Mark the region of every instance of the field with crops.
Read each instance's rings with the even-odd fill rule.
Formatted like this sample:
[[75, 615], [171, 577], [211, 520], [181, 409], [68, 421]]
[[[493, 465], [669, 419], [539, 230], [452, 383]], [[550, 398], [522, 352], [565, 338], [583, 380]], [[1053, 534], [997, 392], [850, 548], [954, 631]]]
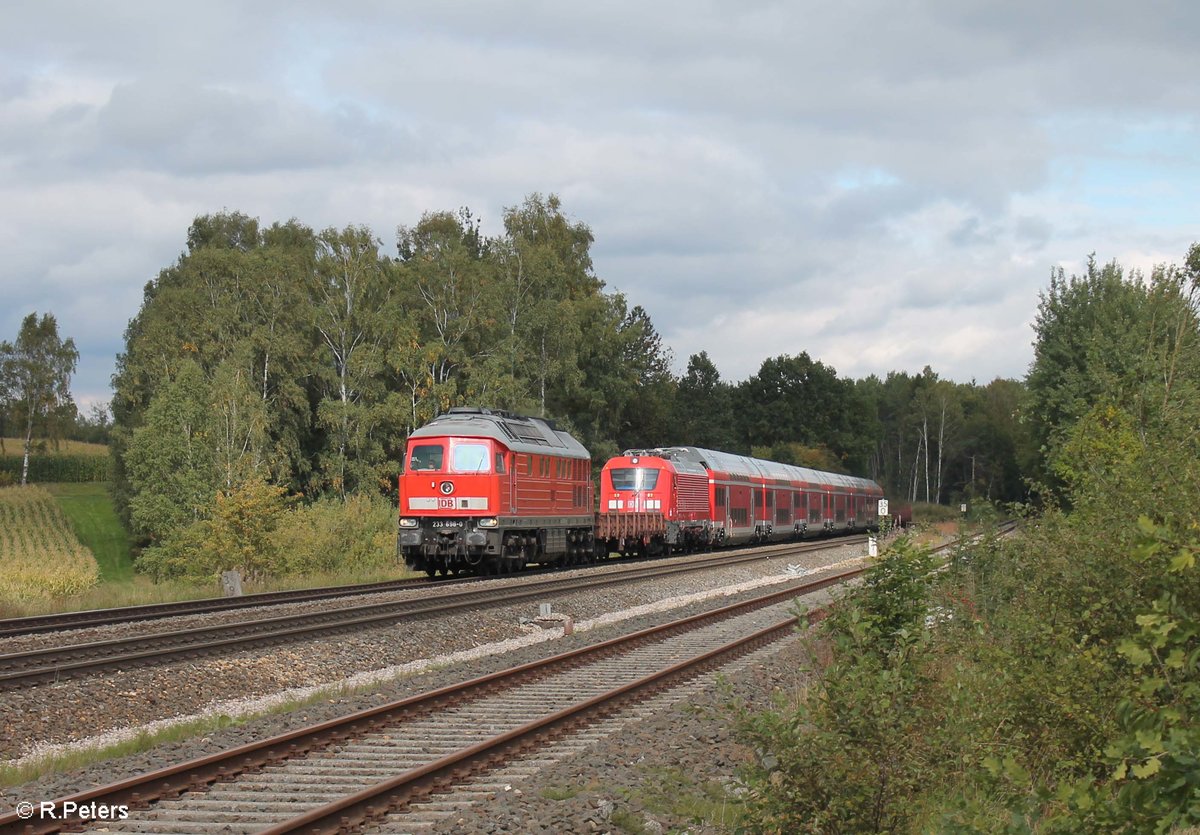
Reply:
[[[61, 440], [56, 442], [51, 440], [35, 439], [33, 443], [35, 454], [83, 455], [105, 457], [109, 452], [107, 445], [70, 440]], [[23, 454], [24, 442], [22, 438], [0, 437], [0, 454], [19, 456]]]
[[[54, 482], [93, 483], [105, 482], [111, 479], [112, 462], [106, 445], [67, 440], [57, 441], [39, 440], [34, 441], [29, 461], [28, 482], [41, 484]], [[19, 483], [23, 467], [23, 441], [17, 438], [0, 437], [0, 487]]]
[[99, 567], [91, 551], [79, 542], [60, 504], [48, 491], [36, 486], [0, 488], [0, 602], [59, 597], [78, 593], [95, 585], [99, 579]]

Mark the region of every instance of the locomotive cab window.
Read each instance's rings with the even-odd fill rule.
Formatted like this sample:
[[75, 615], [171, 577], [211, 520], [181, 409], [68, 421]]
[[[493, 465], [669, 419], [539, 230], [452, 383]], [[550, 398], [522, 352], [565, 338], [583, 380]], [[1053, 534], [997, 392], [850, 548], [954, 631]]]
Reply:
[[412, 448], [409, 460], [409, 468], [410, 472], [423, 471], [440, 471], [443, 466], [444, 451], [441, 445], [417, 445]]
[[659, 469], [641, 468], [615, 468], [610, 471], [613, 489], [619, 491], [630, 491], [653, 490], [656, 486], [659, 473]]
[[495, 472], [498, 474], [505, 474], [506, 470], [504, 458], [504, 454], [501, 452], [495, 452]]
[[489, 471], [489, 464], [491, 456], [491, 451], [488, 444], [482, 443], [456, 443], [452, 449], [452, 470], [457, 473], [485, 473]]

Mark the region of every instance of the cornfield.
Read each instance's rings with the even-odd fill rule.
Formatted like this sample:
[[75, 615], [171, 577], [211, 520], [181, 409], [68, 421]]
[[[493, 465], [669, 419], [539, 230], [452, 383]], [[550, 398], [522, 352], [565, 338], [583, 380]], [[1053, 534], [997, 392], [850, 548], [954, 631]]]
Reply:
[[90, 550], [79, 543], [57, 501], [46, 491], [37, 486], [0, 488], [0, 599], [16, 600], [57, 597], [78, 593], [95, 585], [99, 578], [99, 568]]
[[[29, 483], [66, 482], [74, 483], [111, 481], [112, 463], [110, 457], [88, 454], [52, 454], [40, 453], [30, 456], [28, 478]], [[19, 483], [23, 462], [22, 455], [0, 455], [0, 483]]]

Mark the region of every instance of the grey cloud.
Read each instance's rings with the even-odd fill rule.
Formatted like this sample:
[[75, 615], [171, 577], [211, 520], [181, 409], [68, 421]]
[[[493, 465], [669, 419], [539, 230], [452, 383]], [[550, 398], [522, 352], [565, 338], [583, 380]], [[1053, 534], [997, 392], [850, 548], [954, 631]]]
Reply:
[[983, 244], [991, 244], [996, 241], [997, 233], [994, 228], [986, 228], [978, 217], [969, 217], [947, 235], [947, 239], [953, 246], [962, 247]]
[[336, 165], [350, 158], [375, 155], [383, 133], [360, 113], [348, 109], [334, 114], [325, 114], [284, 102], [192, 85], [150, 82], [138, 82], [117, 86], [109, 103], [99, 112], [97, 129], [98, 155], [111, 155], [118, 164], [170, 170], [193, 175], [218, 172], [259, 172]]
[[[0, 239], [8, 265], [0, 280], [5, 299], [59, 308], [93, 351], [114, 350], [102, 332], [118, 334], [137, 308], [142, 284], [179, 253], [188, 222], [196, 214], [231, 207], [271, 221], [295, 216], [315, 227], [367, 222], [390, 245], [395, 224], [416, 222], [422, 211], [470, 206], [495, 233], [502, 209], [532, 191], [558, 192], [568, 212], [593, 227], [597, 273], [649, 312], [679, 356], [707, 347], [726, 376], [745, 376], [770, 352], [803, 350], [845, 358], [845, 373], [938, 357], [982, 379], [998, 367], [1024, 369], [1030, 340], [1011, 338], [1027, 321], [1050, 264], [1097, 252], [1184, 252], [1184, 224], [1130, 223], [1068, 191], [1127, 125], [1151, 117], [1194, 121], [1200, 105], [1194, 42], [1200, 6], [1152, 2], [1148, 9], [1105, 0], [1080, 9], [1033, 0], [983, 4], [936, 0], [899, 5], [878, 0], [847, 6], [753, 2], [568, 4], [531, 0], [505, 4], [385, 2], [214, 3], [192, 7], [129, 0], [115, 4], [47, 3], [8, 13], [0, 38]], [[958, 350], [931, 332], [939, 321], [964, 321]], [[1159, 166], [1188, 165], [1191, 144]], [[997, 333], [1008, 344], [981, 348], [975, 342]], [[847, 186], [846, 172], [882, 173]], [[1079, 173], [1063, 175], [1062, 160], [1076, 161]], [[873, 343], [863, 318], [882, 325]]]

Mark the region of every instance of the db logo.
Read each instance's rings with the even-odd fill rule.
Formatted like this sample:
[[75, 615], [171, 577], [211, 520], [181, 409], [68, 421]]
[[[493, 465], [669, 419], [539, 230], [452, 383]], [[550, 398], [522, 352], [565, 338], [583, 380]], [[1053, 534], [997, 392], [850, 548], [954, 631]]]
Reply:
[[454, 490], [454, 486], [452, 482], [448, 481], [443, 481], [440, 485], [440, 490], [442, 494], [447, 495], [452, 494]]

